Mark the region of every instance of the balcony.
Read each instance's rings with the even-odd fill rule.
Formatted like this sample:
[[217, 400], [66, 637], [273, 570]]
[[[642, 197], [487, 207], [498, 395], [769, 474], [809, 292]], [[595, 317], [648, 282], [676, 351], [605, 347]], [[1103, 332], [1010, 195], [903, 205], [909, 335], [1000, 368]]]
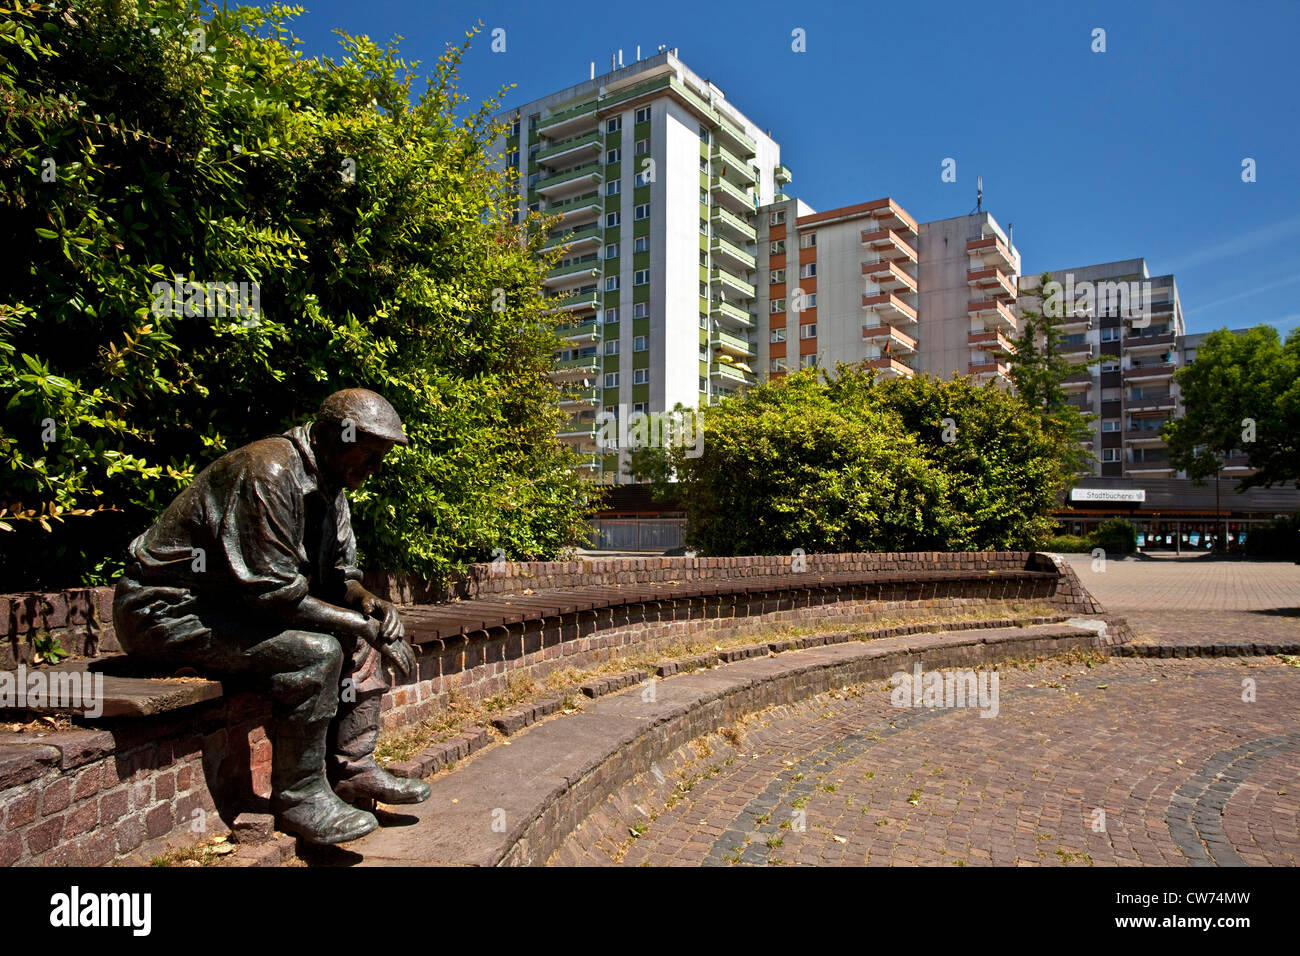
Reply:
[[917, 322], [917, 313], [915, 309], [893, 293], [884, 293], [875, 295], [864, 294], [861, 300], [863, 309], [873, 312], [879, 320], [879, 324], [909, 325]]
[[919, 288], [917, 280], [892, 260], [882, 259], [875, 261], [863, 261], [861, 267], [862, 275], [866, 277], [883, 291], [901, 291], [909, 293], [917, 293]]
[[1123, 371], [1123, 382], [1137, 381], [1167, 379], [1171, 377], [1178, 367], [1172, 363], [1160, 363], [1148, 365], [1133, 366]]
[[869, 360], [864, 363], [866, 367], [875, 370], [881, 378], [911, 378], [915, 373], [913, 369], [904, 363], [889, 357], [882, 357], [875, 359]]
[[734, 211], [744, 214], [752, 214], [755, 207], [754, 199], [744, 191], [727, 180], [715, 174], [710, 178], [711, 190], [723, 203]]
[[1016, 287], [1006, 273], [997, 268], [968, 271], [968, 286], [977, 291], [986, 299], [1004, 296], [1014, 300], [1018, 295]]
[[973, 319], [982, 321], [987, 329], [991, 327], [1013, 331], [1017, 330], [1017, 320], [1008, 307], [999, 300], [972, 301], [968, 303], [968, 315]]
[[[975, 237], [969, 240], [966, 247], [968, 254], [973, 258], [979, 258], [988, 267], [999, 267], [1005, 271], [1013, 274], [1017, 272], [1017, 265], [1011, 252], [998, 236], [988, 236], [986, 237]], [[974, 266], [970, 271], [977, 271]]]
[[1175, 336], [1171, 333], [1164, 334], [1142, 335], [1130, 334], [1122, 340], [1124, 349], [1128, 351], [1139, 350], [1149, 350], [1159, 349], [1163, 351], [1170, 351], [1175, 344]]
[[1075, 361], [1095, 357], [1096, 353], [1092, 344], [1087, 342], [1072, 344], [1063, 344], [1060, 346], [1059, 353], [1071, 361]]
[[725, 381], [729, 381], [749, 385], [755, 384], [756, 376], [744, 372], [726, 363], [716, 363], [710, 369], [710, 377]]
[[601, 389], [593, 388], [580, 389], [561, 397], [558, 403], [562, 408], [593, 406], [601, 405], [602, 394]]
[[727, 232], [734, 238], [744, 242], [751, 243], [756, 241], [757, 233], [754, 227], [748, 224], [745, 220], [719, 205], [714, 205], [711, 211], [710, 218], [715, 226]]
[[599, 185], [603, 180], [604, 165], [596, 161], [563, 171], [539, 181], [536, 187], [537, 194], [547, 196], [574, 188], [585, 188]]
[[561, 223], [575, 227], [577, 223], [600, 217], [604, 210], [603, 201], [595, 191], [584, 195], [558, 201], [550, 202], [545, 212], [550, 213], [558, 213], [561, 217]]
[[581, 470], [589, 470], [599, 472], [602, 468], [602, 455], [598, 454], [584, 454], [580, 456], [577, 467]]
[[1009, 381], [1010, 367], [1005, 363], [998, 361], [973, 363], [968, 364], [968, 373], [974, 376], [978, 382], [984, 382], [992, 380], [998, 380]]
[[596, 290], [569, 295], [548, 297], [548, 303], [554, 308], [565, 311], [578, 311], [586, 309], [596, 309], [600, 307], [601, 301], [601, 294]]
[[714, 331], [710, 338], [710, 346], [714, 349], [743, 360], [755, 358], [757, 354], [756, 345], [752, 343], [746, 338], [722, 331]]
[[746, 299], [754, 299], [756, 292], [754, 285], [726, 270], [718, 267], [714, 267], [709, 271], [712, 279], [732, 289]]
[[728, 302], [715, 299], [711, 301], [710, 315], [713, 319], [748, 330], [755, 327], [755, 317], [748, 311]]
[[730, 177], [741, 186], [752, 186], [757, 180], [753, 168], [745, 161], [736, 156], [721, 145], [715, 144], [710, 154], [711, 161], [722, 166], [725, 170], [725, 174]]
[[909, 238], [913, 238], [917, 235], [918, 225], [912, 217], [889, 197], [868, 204], [871, 210], [870, 214], [876, 224], [873, 231], [893, 230]]
[[1128, 429], [1125, 433], [1125, 441], [1130, 444], [1140, 444], [1144, 446], [1164, 446], [1164, 441], [1160, 434], [1159, 430], [1143, 429]]
[[715, 129], [715, 140], [743, 159], [747, 159], [756, 155], [756, 143], [743, 130], [726, 119], [719, 112], [718, 117], [719, 121]]
[[583, 127], [593, 125], [596, 120], [597, 101], [592, 100], [553, 113], [540, 119], [536, 131], [540, 136], [555, 139], [578, 133]]
[[883, 353], [914, 354], [917, 348], [917, 340], [893, 326], [889, 325], [863, 326], [862, 334], [864, 342], [874, 346]]
[[746, 270], [753, 270], [756, 266], [756, 259], [752, 254], [720, 238], [713, 238], [710, 248], [715, 258], [722, 259], [721, 264], [733, 266]]
[[599, 324], [593, 320], [574, 325], [557, 327], [556, 332], [560, 339], [568, 343], [589, 344], [596, 342], [599, 338]]
[[570, 231], [560, 236], [548, 239], [541, 249], [542, 253], [562, 247], [572, 251], [588, 245], [599, 247], [603, 241], [603, 229], [598, 225], [593, 225]]
[[589, 377], [593, 378], [599, 374], [601, 366], [599, 356], [594, 355], [584, 357], [556, 360], [552, 369], [552, 375], [559, 377]]
[[555, 267], [546, 273], [542, 283], [549, 288], [557, 287], [571, 282], [581, 280], [591, 281], [599, 277], [601, 273], [600, 262], [597, 258], [583, 262], [571, 263]]
[[792, 175], [789, 169], [783, 165], [779, 165], [774, 168], [774, 176], [775, 182], [779, 185], [784, 185], [792, 182]]
[[585, 153], [598, 155], [603, 151], [604, 137], [600, 130], [587, 133], [556, 142], [538, 152], [536, 158], [539, 165], [570, 165]]
[[903, 259], [914, 265], [917, 263], [917, 253], [914, 247], [903, 238], [897, 231], [890, 229], [881, 230], [862, 230], [861, 239], [862, 244], [873, 250], [883, 259]]
[[578, 439], [594, 442], [601, 430], [601, 426], [596, 421], [594, 416], [574, 416], [561, 425], [557, 433], [557, 437], [571, 439]]
[[1136, 397], [1129, 397], [1126, 401], [1124, 407], [1126, 412], [1135, 413], [1172, 411], [1175, 407], [1175, 400], [1171, 394]]
[[986, 331], [972, 332], [968, 334], [968, 346], [984, 351], [1014, 354], [1015, 349], [1011, 342], [1004, 336], [1000, 330], [990, 330]]

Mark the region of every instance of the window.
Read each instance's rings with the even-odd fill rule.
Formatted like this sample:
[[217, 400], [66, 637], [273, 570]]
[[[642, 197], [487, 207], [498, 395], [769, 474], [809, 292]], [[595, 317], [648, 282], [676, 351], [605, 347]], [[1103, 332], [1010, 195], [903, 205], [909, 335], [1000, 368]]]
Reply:
[[618, 291], [620, 287], [620, 276], [610, 276], [606, 277], [605, 292]]
[[637, 369], [633, 371], [634, 376], [633, 385], [643, 385], [649, 383], [649, 369]]
[[649, 185], [652, 181], [652, 177], [649, 171], [636, 173], [634, 184], [635, 187], [641, 187]]
[[777, 240], [771, 242], [770, 253], [772, 255], [780, 255], [785, 253], [785, 240]]
[[619, 352], [619, 340], [609, 340], [604, 343], [604, 355], [617, 355]]
[[634, 337], [634, 352], [648, 351], [648, 335], [638, 335]]
[[785, 342], [785, 333], [786, 331], [784, 327], [778, 328], [770, 328], [770, 342], [774, 343]]
[[538, 126], [540, 117], [540, 113], [530, 114], [529, 121], [529, 130], [535, 130]]
[[619, 373], [615, 372], [610, 373], [606, 373], [604, 377], [604, 388], [617, 388], [619, 383]]
[[1121, 432], [1121, 419], [1103, 419], [1101, 423], [1101, 432]]
[[785, 268], [771, 270], [769, 277], [770, 284], [785, 283]]
[[636, 205], [634, 211], [634, 220], [644, 220], [649, 218], [650, 214], [650, 204], [646, 203]]
[[612, 180], [606, 184], [606, 196], [611, 196], [621, 194], [621, 180]]
[[778, 210], [770, 213], [769, 218], [769, 224], [774, 226], [784, 224], [786, 220], [786, 210]]
[[706, 252], [701, 249], [699, 257], [699, 262], [700, 266], [707, 266], [708, 262], [708, 256]]
[[707, 361], [708, 357], [708, 349], [706, 345], [701, 344], [699, 348], [699, 353], [698, 357], [700, 361]]
[[608, 120], [606, 126], [606, 133], [612, 133], [617, 132], [621, 130], [621, 117], [615, 117]]
[[700, 156], [700, 172], [708, 172], [708, 160], [707, 156]]
[[815, 338], [817, 335], [817, 327], [815, 323], [811, 323], [802, 325], [800, 326], [800, 337], [803, 339]]
[[699, 322], [700, 328], [708, 330], [709, 326], [709, 322], [707, 314], [701, 313], [699, 317]]
[[781, 359], [774, 359], [770, 360], [770, 373], [784, 373], [789, 369], [784, 358]]
[[786, 308], [786, 303], [784, 298], [770, 300], [770, 313], [773, 314], [784, 312]]
[[634, 286], [649, 285], [650, 277], [650, 269], [644, 269], [634, 271]]
[[635, 141], [634, 152], [635, 155], [644, 155], [649, 153], [649, 143], [648, 139], [643, 139]]
[[1118, 326], [1112, 328], [1103, 328], [1100, 332], [1100, 340], [1104, 342], [1120, 341], [1121, 330]]
[[534, 160], [540, 151], [540, 144], [534, 142], [529, 149], [529, 157], [530, 161]]
[[800, 248], [814, 248], [816, 245], [816, 232], [804, 234], [800, 238]]
[[[699, 125], [699, 136], [701, 140], [707, 142], [709, 137], [709, 132], [707, 127], [703, 125]], [[700, 389], [703, 390], [703, 387]]]
[[621, 222], [621, 214], [618, 210], [613, 212], [607, 213], [606, 218], [606, 227], [611, 228], [619, 226]]
[[[521, 126], [520, 119], [516, 117], [511, 127], [510, 135], [515, 136], [519, 136]], [[530, 123], [530, 129], [533, 127]]]
[[616, 420], [618, 419], [619, 415], [618, 416], [619, 407], [616, 405], [608, 405], [604, 407], [604, 412], [612, 416]]
[[1102, 451], [1102, 461], [1106, 463], [1118, 462], [1122, 460], [1121, 454], [1122, 449], [1114, 448], [1104, 448]]
[[620, 253], [620, 244], [616, 242], [605, 245], [605, 259], [611, 259], [619, 257]]
[[1099, 366], [1101, 373], [1111, 373], [1120, 371], [1120, 364], [1118, 360], [1103, 361]]
[[815, 277], [817, 273], [816, 264], [815, 262], [800, 265], [800, 278], [810, 278]]
[[1118, 401], [1122, 398], [1123, 389], [1118, 387], [1109, 387], [1101, 389], [1101, 399], [1103, 402]]
[[817, 297], [816, 293], [804, 293], [802, 296], [802, 303], [800, 310], [806, 310], [816, 308], [817, 302]]
[[649, 316], [650, 312], [650, 307], [648, 302], [634, 303], [634, 318], [644, 318]]
[[649, 122], [651, 115], [651, 107], [647, 106], [636, 110], [635, 117], [635, 122], [638, 123]]
[[520, 153], [518, 149], [512, 149], [507, 155], [507, 165], [511, 166], [515, 166], [519, 165], [519, 161]]
[[621, 158], [621, 148], [613, 148], [608, 151], [606, 155], [606, 164], [615, 164], [620, 162]]
[[812, 368], [817, 366], [817, 357], [815, 353], [801, 355], [800, 364], [801, 368]]
[[538, 212], [540, 209], [540, 202], [536, 202], [529, 204], [528, 209], [532, 212]]
[[633, 413], [642, 414], [646, 414], [648, 409], [648, 403], [644, 402], [638, 402], [633, 404]]
[[634, 253], [647, 252], [648, 250], [648, 237], [635, 237], [634, 242]]
[[604, 312], [604, 323], [607, 324], [617, 323], [619, 320], [619, 309], [616, 307], [607, 309]]

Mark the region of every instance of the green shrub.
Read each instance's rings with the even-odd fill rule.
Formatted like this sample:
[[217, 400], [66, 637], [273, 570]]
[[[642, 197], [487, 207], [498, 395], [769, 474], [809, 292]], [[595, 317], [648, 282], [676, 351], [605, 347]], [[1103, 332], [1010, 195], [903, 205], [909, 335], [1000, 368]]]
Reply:
[[1089, 553], [1093, 547], [1091, 540], [1087, 537], [1072, 535], [1056, 535], [1046, 539], [1038, 546], [1037, 550], [1055, 553], [1071, 554], [1084, 553]]
[[1102, 549], [1109, 555], [1129, 554], [1136, 551], [1137, 529], [1131, 522], [1122, 518], [1112, 518], [1102, 523], [1089, 537], [1092, 547]]
[[[517, 186], [496, 164], [490, 102], [462, 116], [455, 72], [465, 47], [447, 49], [412, 105], [412, 74], [394, 46], [348, 36], [341, 58], [307, 58], [293, 45], [287, 8], [222, 7], [205, 11], [186, 0], [75, 1], [6, 9], [0, 34], [0, 221], [14, 245], [0, 260], [0, 572], [7, 588], [109, 579], [126, 545], [203, 467], [228, 450], [305, 419], [325, 395], [344, 386], [367, 386], [386, 396], [402, 415], [413, 444], [395, 453], [352, 502], [359, 545], [367, 565], [436, 576], [501, 549], [509, 558], [550, 558], [581, 538], [591, 490], [553, 436], [562, 417], [549, 376], [556, 321], [538, 295], [546, 263], [533, 259], [546, 234], [511, 225]], [[255, 317], [160, 310], [156, 285], [184, 281], [258, 284], [261, 311]]]
[[1254, 527], [1247, 533], [1244, 550], [1248, 556], [1284, 559], [1289, 560], [1300, 560], [1300, 512], [1277, 518], [1268, 525]]

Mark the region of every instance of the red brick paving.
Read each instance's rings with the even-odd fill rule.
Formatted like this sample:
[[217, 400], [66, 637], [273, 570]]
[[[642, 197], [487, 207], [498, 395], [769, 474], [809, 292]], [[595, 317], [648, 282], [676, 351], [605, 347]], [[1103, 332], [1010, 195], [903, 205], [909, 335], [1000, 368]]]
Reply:
[[[550, 862], [595, 865], [807, 864], [836, 865], [1185, 865], [1196, 862], [1296, 865], [1300, 852], [1300, 669], [1273, 658], [1169, 660], [1112, 659], [1091, 668], [1058, 660], [1030, 668], [1000, 671], [1000, 715], [987, 720], [971, 709], [895, 709], [885, 685], [869, 685], [764, 711], [753, 720], [738, 749], [716, 734], [680, 750], [611, 797], [574, 833]], [[1244, 678], [1255, 680], [1256, 702], [1241, 701]], [[1093, 812], [1105, 811], [1105, 831], [1093, 832]]]

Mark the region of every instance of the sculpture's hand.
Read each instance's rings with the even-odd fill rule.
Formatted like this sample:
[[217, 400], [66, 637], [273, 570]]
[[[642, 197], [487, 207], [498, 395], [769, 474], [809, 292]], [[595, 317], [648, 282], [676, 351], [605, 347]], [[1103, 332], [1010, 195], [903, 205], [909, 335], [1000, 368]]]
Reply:
[[380, 645], [378, 649], [388, 663], [404, 677], [410, 676], [415, 667], [415, 656], [412, 648], [403, 638]]
[[355, 581], [348, 581], [348, 598], [352, 604], [368, 617], [382, 620], [382, 640], [387, 642], [395, 641], [404, 637], [404, 627], [397, 609], [392, 603], [379, 598]]

